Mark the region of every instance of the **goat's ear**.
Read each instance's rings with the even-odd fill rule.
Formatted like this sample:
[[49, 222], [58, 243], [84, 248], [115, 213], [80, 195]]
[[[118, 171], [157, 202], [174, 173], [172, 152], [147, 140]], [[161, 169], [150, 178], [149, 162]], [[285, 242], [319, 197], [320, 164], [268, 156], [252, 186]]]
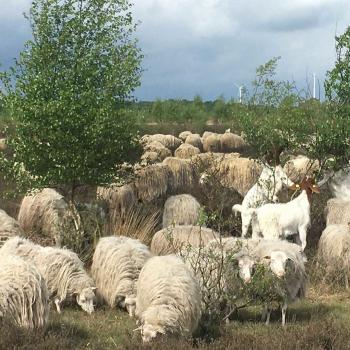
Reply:
[[300, 189], [300, 185], [295, 183], [294, 183], [288, 187], [290, 188], [288, 189], [295, 191], [299, 189]]
[[316, 193], [320, 193], [320, 190], [318, 186], [314, 184], [310, 186], [312, 192]]

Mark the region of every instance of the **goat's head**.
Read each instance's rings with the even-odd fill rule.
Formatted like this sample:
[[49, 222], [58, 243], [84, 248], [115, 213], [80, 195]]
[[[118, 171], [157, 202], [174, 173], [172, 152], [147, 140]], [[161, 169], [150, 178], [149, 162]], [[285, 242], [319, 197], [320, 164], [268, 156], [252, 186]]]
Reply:
[[300, 184], [294, 184], [289, 187], [290, 189], [295, 191], [297, 190], [301, 190], [301, 191], [305, 190], [307, 194], [309, 201], [311, 201], [311, 197], [312, 193], [320, 193], [320, 189], [318, 185], [315, 183], [315, 179], [310, 177], [305, 177]]

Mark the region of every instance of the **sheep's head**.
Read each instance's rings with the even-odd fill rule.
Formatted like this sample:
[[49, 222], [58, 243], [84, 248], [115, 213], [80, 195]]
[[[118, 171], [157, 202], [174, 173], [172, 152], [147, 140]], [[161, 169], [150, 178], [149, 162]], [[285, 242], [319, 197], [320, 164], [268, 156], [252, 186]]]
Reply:
[[159, 335], [161, 334], [165, 334], [165, 329], [162, 327], [157, 325], [147, 324], [141, 327], [141, 334], [143, 342], [149, 342], [154, 339]]
[[273, 273], [279, 278], [281, 278], [285, 276], [286, 272], [286, 268], [289, 261], [291, 262], [291, 261], [290, 257], [289, 259], [286, 253], [282, 251], [272, 251], [270, 255], [263, 258], [263, 262], [268, 265]]
[[246, 254], [239, 253], [235, 255], [236, 260], [237, 259], [239, 271], [239, 276], [245, 283], [249, 283], [251, 280], [255, 263], [255, 261], [252, 257], [247, 254]]
[[79, 306], [85, 311], [90, 314], [94, 311], [94, 303], [95, 295], [94, 291], [96, 290], [96, 287], [87, 287], [89, 288], [85, 288], [80, 292], [82, 293], [77, 294], [76, 299]]
[[130, 316], [131, 317], [135, 316], [136, 304], [136, 297], [133, 295], [129, 296], [127, 296], [124, 301], [125, 308], [126, 308]]

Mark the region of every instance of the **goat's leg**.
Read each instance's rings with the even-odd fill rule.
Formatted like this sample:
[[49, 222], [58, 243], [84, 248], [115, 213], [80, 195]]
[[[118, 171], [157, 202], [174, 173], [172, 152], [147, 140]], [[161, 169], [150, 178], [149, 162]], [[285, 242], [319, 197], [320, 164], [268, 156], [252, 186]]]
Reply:
[[246, 213], [242, 213], [241, 215], [242, 223], [242, 237], [244, 237], [244, 239], [247, 235], [251, 220], [251, 215]]
[[269, 305], [266, 305], [264, 308], [262, 315], [262, 322], [265, 321], [265, 324], [268, 325], [269, 325], [270, 319], [271, 309]]
[[307, 244], [307, 226], [301, 226], [298, 231], [299, 235], [299, 240], [301, 241], [301, 245], [303, 252]]

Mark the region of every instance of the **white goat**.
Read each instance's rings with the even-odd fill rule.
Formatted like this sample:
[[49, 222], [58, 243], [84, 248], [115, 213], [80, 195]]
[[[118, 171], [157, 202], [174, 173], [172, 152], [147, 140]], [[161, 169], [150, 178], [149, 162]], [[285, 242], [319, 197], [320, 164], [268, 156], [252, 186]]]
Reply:
[[310, 177], [303, 180], [300, 185], [293, 185], [291, 189], [301, 189], [302, 191], [300, 195], [288, 203], [266, 204], [259, 208], [255, 209], [248, 209], [253, 217], [252, 222], [253, 232], [252, 237], [256, 239], [260, 236], [266, 239], [277, 240], [296, 234], [297, 243], [300, 244], [303, 250], [305, 249], [307, 242], [306, 238], [307, 234], [307, 230], [310, 224], [310, 205], [311, 195], [313, 192], [320, 193], [319, 188]]
[[241, 212], [242, 226], [242, 237], [246, 237], [252, 218], [252, 213], [247, 209], [253, 208], [257, 208], [267, 203], [279, 201], [278, 200], [277, 194], [282, 190], [283, 184], [288, 185], [293, 185], [293, 183], [285, 173], [280, 164], [274, 168], [267, 166], [265, 166], [256, 184], [248, 191], [243, 200], [241, 205], [235, 204], [232, 208], [234, 213]]

